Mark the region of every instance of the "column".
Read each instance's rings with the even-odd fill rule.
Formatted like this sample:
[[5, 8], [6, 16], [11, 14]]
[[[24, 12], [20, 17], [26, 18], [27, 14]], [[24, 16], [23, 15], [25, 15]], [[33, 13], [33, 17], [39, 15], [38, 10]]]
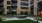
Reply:
[[42, 0], [38, 0], [41, 1], [42, 1]]
[[20, 0], [17, 0], [17, 8], [18, 10], [17, 9], [17, 14], [20, 14]]
[[29, 0], [29, 4], [28, 2], [29, 6], [29, 16], [30, 14], [30, 4], [31, 0]]
[[4, 0], [4, 14], [7, 14], [7, 0]]
[[37, 15], [37, 0], [34, 0], [34, 15]]

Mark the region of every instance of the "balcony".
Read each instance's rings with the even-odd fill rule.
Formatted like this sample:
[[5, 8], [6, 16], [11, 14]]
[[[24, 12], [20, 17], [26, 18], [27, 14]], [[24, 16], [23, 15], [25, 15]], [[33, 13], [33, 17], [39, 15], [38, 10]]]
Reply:
[[7, 9], [10, 10], [16, 10], [17, 8], [17, 6], [7, 6]]

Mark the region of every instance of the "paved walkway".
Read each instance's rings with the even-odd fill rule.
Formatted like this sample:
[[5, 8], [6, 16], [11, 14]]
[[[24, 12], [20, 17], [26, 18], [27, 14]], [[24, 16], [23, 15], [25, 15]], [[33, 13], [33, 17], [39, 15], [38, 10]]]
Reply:
[[42, 23], [42, 21], [39, 21], [39, 23]]
[[[29, 19], [34, 21], [38, 21], [36, 20], [32, 17], [28, 17], [23, 19], [20, 19], [16, 17], [12, 17], [14, 18], [1, 18], [3, 19], [7, 19], [2, 21], [4, 21], [15, 20], [22, 20]], [[39, 23], [42, 23], [42, 21], [39, 21]]]
[[[31, 20], [36, 21], [38, 20], [36, 20], [32, 17], [28, 17], [25, 19], [30, 19]], [[40, 23], [42, 23], [42, 21], [38, 21]]]

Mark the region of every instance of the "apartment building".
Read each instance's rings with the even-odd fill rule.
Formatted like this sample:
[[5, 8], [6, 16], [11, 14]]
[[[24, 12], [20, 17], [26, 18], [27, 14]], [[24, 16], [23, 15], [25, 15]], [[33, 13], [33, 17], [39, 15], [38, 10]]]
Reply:
[[16, 14], [16, 15], [20, 14], [25, 15], [29, 14], [29, 16], [31, 12], [31, 14], [34, 13], [32, 14], [37, 15], [37, 3], [42, 0], [0, 0], [0, 9], [3, 8], [4, 10], [3, 14]]

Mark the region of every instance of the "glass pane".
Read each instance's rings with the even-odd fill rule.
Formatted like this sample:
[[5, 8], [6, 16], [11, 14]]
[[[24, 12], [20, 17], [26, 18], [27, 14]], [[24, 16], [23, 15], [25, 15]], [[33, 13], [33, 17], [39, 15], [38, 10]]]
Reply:
[[33, 16], [34, 9], [34, 5], [32, 5], [31, 8], [31, 13]]
[[3, 5], [0, 5], [0, 10], [3, 10]]
[[28, 15], [28, 11], [23, 12], [25, 11], [22, 12], [21, 10], [21, 15]]
[[41, 1], [39, 2], [38, 3], [38, 11], [42, 11], [42, 1]]
[[11, 0], [13, 4], [14, 3], [17, 3], [17, 0]]
[[7, 6], [7, 9], [10, 10], [11, 6]]
[[17, 8], [17, 6], [12, 6], [12, 9], [16, 10]]
[[7, 4], [10, 5], [11, 4], [10, 1], [7, 1]]
[[[7, 14], [14, 14], [16, 15], [18, 13], [15, 11], [7, 11]], [[11, 12], [12, 13], [10, 13], [10, 12]]]
[[0, 2], [3, 2], [5, 0], [0, 0]]
[[10, 10], [16, 10], [17, 8], [17, 6], [7, 6], [7, 9]]
[[32, 1], [29, 3], [33, 4], [34, 2], [34, 0], [30, 0]]
[[0, 5], [0, 14], [3, 14], [4, 10], [3, 5]]
[[28, 6], [28, 3], [24, 2], [21, 2], [21, 6]]

